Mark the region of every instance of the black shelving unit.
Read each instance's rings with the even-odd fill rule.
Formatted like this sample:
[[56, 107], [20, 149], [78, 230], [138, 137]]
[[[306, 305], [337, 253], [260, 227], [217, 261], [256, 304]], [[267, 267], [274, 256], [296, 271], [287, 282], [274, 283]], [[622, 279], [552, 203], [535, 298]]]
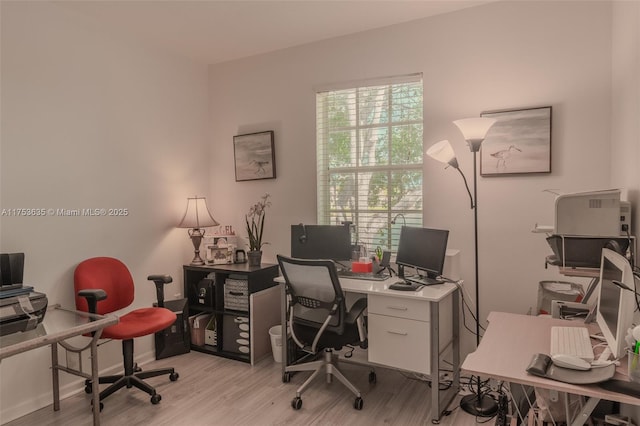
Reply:
[[[279, 323], [280, 313], [279, 290], [274, 280], [279, 274], [278, 264], [263, 264], [257, 267], [250, 267], [247, 263], [235, 264], [206, 265], [202, 266], [183, 265], [183, 275], [184, 297], [188, 299], [190, 316], [206, 313], [212, 314], [216, 320], [217, 337], [215, 346], [210, 344], [198, 345], [191, 344], [191, 349], [196, 351], [250, 363], [271, 351], [268, 328]], [[236, 310], [225, 307], [224, 283], [229, 278], [247, 280], [247, 310]], [[235, 332], [225, 340], [225, 329], [229, 333], [242, 323], [243, 339], [251, 343], [235, 349], [235, 342], [238, 337]], [[210, 286], [213, 298], [207, 292], [200, 293], [198, 288]]]

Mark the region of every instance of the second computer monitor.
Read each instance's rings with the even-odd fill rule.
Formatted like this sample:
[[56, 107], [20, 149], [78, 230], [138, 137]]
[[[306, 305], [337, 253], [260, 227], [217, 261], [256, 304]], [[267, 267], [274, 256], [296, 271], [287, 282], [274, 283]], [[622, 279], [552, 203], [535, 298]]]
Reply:
[[308, 259], [331, 259], [337, 261], [349, 261], [351, 258], [351, 235], [349, 226], [343, 225], [308, 225], [300, 224], [291, 226], [291, 256], [295, 258]]
[[615, 359], [624, 357], [625, 339], [627, 331], [632, 325], [635, 306], [635, 301], [633, 289], [634, 285], [633, 273], [629, 261], [622, 255], [608, 249], [603, 249], [600, 274], [599, 293], [596, 315], [597, 322]]
[[401, 230], [396, 259], [396, 263], [403, 271], [404, 267], [412, 267], [418, 270], [426, 273], [428, 277], [434, 279], [442, 275], [446, 253], [449, 231], [436, 229], [403, 226]]

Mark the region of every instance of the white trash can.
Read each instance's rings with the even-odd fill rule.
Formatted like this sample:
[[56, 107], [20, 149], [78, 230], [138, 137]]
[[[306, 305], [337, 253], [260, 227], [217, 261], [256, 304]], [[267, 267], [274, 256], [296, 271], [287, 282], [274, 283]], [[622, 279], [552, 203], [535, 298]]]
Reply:
[[282, 325], [277, 325], [270, 328], [269, 331], [273, 356], [275, 362], [280, 363], [282, 362]]

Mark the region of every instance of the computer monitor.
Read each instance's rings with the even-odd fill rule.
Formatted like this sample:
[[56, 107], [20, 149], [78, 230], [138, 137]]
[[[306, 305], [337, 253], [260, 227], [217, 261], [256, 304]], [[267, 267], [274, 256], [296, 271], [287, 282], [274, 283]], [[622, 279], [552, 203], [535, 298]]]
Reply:
[[[596, 320], [605, 338], [614, 359], [624, 356], [625, 338], [627, 331], [632, 325], [635, 306], [635, 297], [634, 292], [629, 290], [634, 288], [634, 279], [629, 261], [622, 255], [606, 248], [602, 252], [600, 275], [600, 279], [598, 287], [598, 298], [596, 314]], [[628, 289], [622, 288], [624, 285]]]
[[291, 225], [291, 256], [295, 258], [308, 259], [330, 259], [336, 261], [349, 261], [351, 258], [351, 235], [349, 226], [343, 225], [308, 225], [300, 224], [298, 225]]
[[399, 275], [404, 278], [404, 267], [412, 267], [419, 271], [425, 272], [428, 278], [434, 279], [441, 275], [443, 270], [446, 252], [449, 231], [436, 229], [403, 226], [401, 229], [396, 259], [396, 263], [399, 267]]
[[8, 290], [14, 288], [22, 287], [25, 255], [24, 253], [0, 253], [0, 288]]

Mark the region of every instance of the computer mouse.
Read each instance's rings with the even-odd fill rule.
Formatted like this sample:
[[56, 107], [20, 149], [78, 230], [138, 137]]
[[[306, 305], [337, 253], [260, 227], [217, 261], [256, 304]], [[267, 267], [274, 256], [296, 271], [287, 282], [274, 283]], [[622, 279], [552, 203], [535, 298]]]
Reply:
[[561, 367], [575, 370], [586, 371], [591, 369], [591, 364], [583, 359], [573, 355], [561, 354], [551, 355], [551, 359], [554, 365]]

